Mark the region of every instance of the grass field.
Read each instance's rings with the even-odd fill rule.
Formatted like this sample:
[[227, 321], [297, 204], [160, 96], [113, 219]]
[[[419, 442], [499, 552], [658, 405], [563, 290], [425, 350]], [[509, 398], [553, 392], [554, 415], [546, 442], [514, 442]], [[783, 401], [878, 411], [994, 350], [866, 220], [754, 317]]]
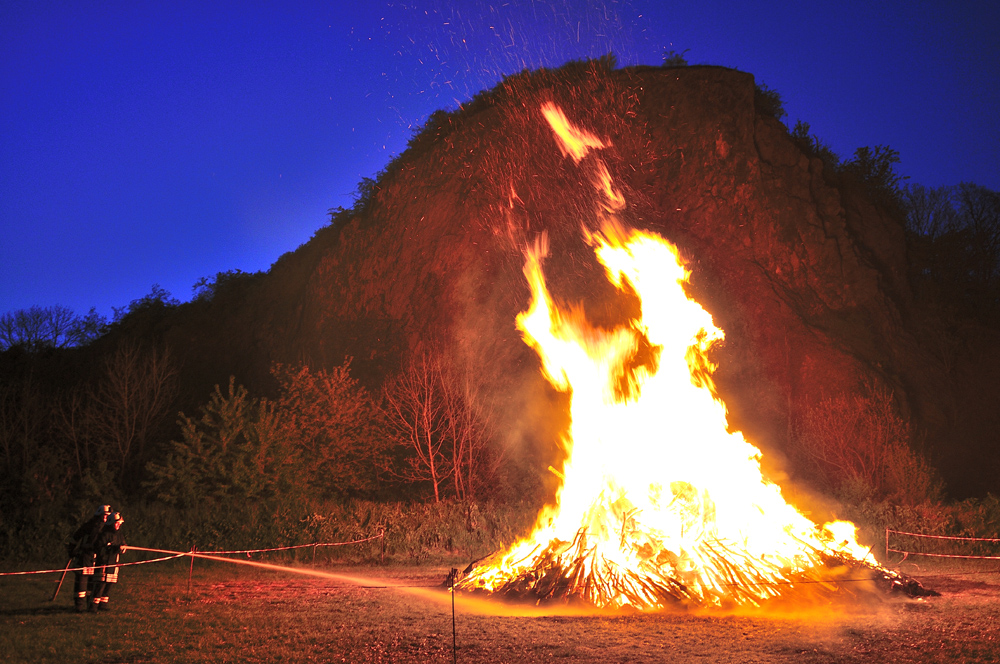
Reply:
[[[76, 614], [72, 609], [71, 575], [55, 603], [50, 602], [55, 576], [0, 577], [4, 605], [0, 610], [0, 661], [9, 662], [452, 662], [451, 595], [439, 588], [449, 567], [315, 567], [334, 576], [326, 578], [198, 560], [189, 593], [187, 560], [124, 568], [108, 613]], [[545, 615], [536, 611], [497, 607], [459, 594], [457, 605], [457, 657], [460, 662], [855, 662], [995, 662], [1000, 660], [1000, 574], [982, 568], [955, 575], [941, 568], [921, 578], [943, 596], [919, 600], [894, 599], [845, 608], [829, 606], [777, 614], [711, 614], [675, 611], [650, 614], [627, 613], [588, 615], [566, 610]]]

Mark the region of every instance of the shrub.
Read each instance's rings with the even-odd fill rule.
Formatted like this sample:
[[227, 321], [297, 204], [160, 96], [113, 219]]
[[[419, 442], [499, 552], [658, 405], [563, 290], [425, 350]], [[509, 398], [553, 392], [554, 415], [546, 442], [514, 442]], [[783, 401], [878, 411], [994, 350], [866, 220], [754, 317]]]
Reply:
[[908, 424], [898, 415], [892, 393], [870, 380], [862, 381], [858, 391], [825, 399], [806, 410], [795, 426], [798, 456], [817, 479], [846, 502], [855, 504], [873, 500], [888, 500], [894, 504], [915, 505], [939, 499], [941, 486], [930, 464], [911, 448], [912, 435]]
[[328, 370], [312, 370], [306, 365], [290, 366], [277, 364], [271, 370], [281, 385], [281, 394], [277, 403], [281, 416], [287, 419], [290, 442], [298, 450], [301, 463], [300, 471], [310, 485], [311, 495], [320, 498], [371, 496], [378, 488], [377, 470], [385, 465], [386, 448], [379, 433], [379, 411], [369, 394], [350, 373], [350, 357], [342, 365]]
[[201, 407], [201, 416], [198, 420], [181, 414], [182, 441], [171, 442], [172, 450], [162, 464], [151, 462], [146, 466], [151, 478], [144, 484], [157, 499], [182, 508], [271, 500], [292, 500], [305, 490], [295, 449], [291, 446], [287, 420], [277, 412], [274, 403], [250, 398], [244, 387], [235, 385], [235, 379], [231, 378], [225, 395], [217, 385], [209, 402]]
[[754, 105], [757, 113], [771, 117], [780, 120], [787, 115], [783, 105], [783, 101], [780, 94], [776, 91], [763, 84], [755, 85]]
[[676, 67], [681, 67], [689, 65], [684, 55], [691, 49], [686, 49], [680, 53], [677, 53], [674, 49], [664, 50], [663, 59], [663, 67], [667, 68]]
[[883, 145], [879, 145], [873, 148], [861, 147], [856, 150], [853, 157], [841, 165], [840, 171], [854, 177], [864, 185], [870, 197], [877, 203], [897, 212], [900, 218], [904, 218], [901, 185], [906, 178], [898, 174], [894, 167], [900, 162], [899, 152]]
[[819, 158], [828, 166], [835, 171], [839, 166], [840, 158], [832, 149], [829, 145], [822, 141], [816, 136], [810, 133], [810, 125], [800, 120], [799, 119], [790, 133], [791, 138], [796, 144], [807, 156]]
[[[853, 521], [858, 527], [858, 540], [871, 546], [880, 560], [885, 558], [886, 529], [898, 532], [890, 536], [890, 548], [912, 552], [924, 552], [940, 554], [998, 556], [1000, 551], [996, 543], [931, 539], [912, 537], [903, 533], [951, 537], [996, 538], [1000, 535], [1000, 500], [990, 493], [983, 499], [971, 499], [956, 503], [947, 504], [930, 501], [914, 505], [895, 504], [887, 500], [864, 500], [853, 503], [845, 503], [841, 517]], [[898, 554], [890, 554], [887, 563], [896, 564], [900, 562]], [[910, 561], [922, 564], [928, 559], [915, 555]]]
[[258, 280], [264, 274], [260, 272], [248, 273], [237, 269], [219, 272], [213, 277], [201, 277], [192, 287], [193, 301], [211, 301], [221, 294], [235, 291], [244, 285]]
[[[435, 504], [351, 500], [342, 503], [301, 500], [282, 504], [231, 501], [208, 508], [201, 506], [182, 508], [159, 502], [129, 504], [116, 502], [112, 506], [126, 517], [125, 536], [129, 545], [186, 552], [195, 546], [200, 551], [258, 549], [318, 543], [347, 543], [384, 533], [384, 541], [318, 549], [317, 559], [344, 562], [369, 563], [382, 561], [383, 543], [386, 563], [417, 563], [443, 560], [475, 560], [500, 549], [526, 534], [534, 522], [537, 506], [524, 503], [507, 503], [447, 501]], [[93, 512], [94, 504], [87, 504], [79, 513], [68, 517], [0, 524], [0, 557], [6, 560], [51, 561], [51, 565], [65, 563], [64, 541]], [[270, 560], [302, 556], [293, 552], [265, 554]]]

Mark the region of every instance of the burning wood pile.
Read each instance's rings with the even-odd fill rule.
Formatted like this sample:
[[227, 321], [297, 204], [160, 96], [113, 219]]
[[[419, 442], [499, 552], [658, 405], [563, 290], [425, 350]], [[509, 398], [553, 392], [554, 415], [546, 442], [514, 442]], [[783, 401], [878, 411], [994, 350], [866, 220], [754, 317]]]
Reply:
[[788, 571], [772, 568], [760, 570], [760, 561], [743, 559], [742, 565], [731, 562], [738, 554], [720, 542], [705, 545], [706, 560], [714, 569], [715, 585], [707, 592], [696, 583], [690, 586], [684, 584], [671, 566], [643, 565], [638, 570], [620, 567], [586, 546], [586, 536], [582, 531], [573, 542], [552, 541], [537, 555], [528, 554], [533, 561], [531, 568], [514, 565], [518, 572], [504, 576], [502, 583], [486, 591], [492, 568], [504, 565], [502, 552], [471, 564], [456, 587], [514, 601], [579, 603], [597, 607], [614, 608], [626, 606], [640, 610], [653, 610], [671, 606], [686, 607], [751, 605], [758, 606], [768, 599], [784, 596], [801, 598], [852, 599], [876, 593], [888, 595], [898, 593], [911, 597], [936, 596], [938, 592], [925, 588], [915, 580], [867, 561], [816, 551], [818, 563], [811, 568], [783, 576]]
[[[608, 143], [572, 125], [559, 108], [547, 103], [542, 110], [562, 149], [592, 181], [599, 196], [596, 231], [584, 231], [611, 284], [640, 298], [641, 316], [612, 330], [589, 325], [580, 307], [558, 307], [549, 294], [541, 264], [549, 251], [544, 236], [526, 250], [524, 273], [533, 293], [530, 308], [516, 319], [525, 342], [540, 355], [544, 376], [558, 389], [571, 394], [571, 427], [563, 443], [566, 452], [556, 504], [542, 511], [530, 536], [472, 567], [455, 587], [461, 590], [486, 592], [500, 597], [537, 600], [577, 600], [596, 607], [654, 609], [678, 603], [697, 606], [756, 605], [806, 585], [832, 592], [849, 585], [843, 581], [878, 578], [886, 585], [903, 588], [907, 580], [879, 567], [866, 549], [856, 542], [854, 525], [843, 521], [816, 525], [783, 498], [780, 488], [762, 475], [759, 450], [728, 426], [725, 406], [715, 390], [708, 350], [724, 336], [707, 312], [684, 292], [689, 274], [675, 247], [660, 236], [625, 228], [618, 216], [625, 203], [595, 151], [609, 147]], [[652, 359], [637, 366], [634, 359], [640, 349], [652, 349]]]

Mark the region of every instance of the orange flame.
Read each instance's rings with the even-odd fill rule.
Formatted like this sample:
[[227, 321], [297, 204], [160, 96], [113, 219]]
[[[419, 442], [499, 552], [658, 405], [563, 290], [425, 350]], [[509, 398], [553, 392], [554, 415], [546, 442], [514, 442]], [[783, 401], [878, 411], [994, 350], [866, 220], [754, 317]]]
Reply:
[[[524, 273], [532, 292], [531, 306], [516, 319], [525, 342], [538, 353], [544, 375], [557, 389], [571, 393], [571, 426], [564, 442], [566, 455], [555, 505], [542, 510], [532, 534], [472, 573], [461, 586], [494, 591], [517, 581], [521, 586], [545, 583], [572, 585], [576, 595], [596, 606], [658, 608], [668, 596], [681, 596], [707, 606], [731, 602], [754, 604], [776, 595], [792, 576], [817, 566], [824, 552], [871, 561], [868, 552], [854, 541], [854, 524], [838, 522], [819, 528], [784, 499], [779, 487], [762, 476], [759, 451], [738, 432], [729, 432], [726, 409], [713, 384], [707, 351], [724, 336], [707, 312], [684, 292], [689, 273], [675, 246], [656, 234], [626, 229], [614, 215], [615, 193], [606, 166], [599, 162], [595, 183], [608, 200], [600, 231], [586, 234], [610, 282], [621, 290], [629, 288], [641, 299], [641, 316], [611, 331], [589, 326], [580, 307], [560, 310], [549, 294], [541, 264], [549, 251], [544, 235], [526, 251]], [[590, 147], [606, 147], [601, 141], [572, 127], [560, 109], [547, 104], [542, 111], [565, 146], [584, 135], [583, 148], [563, 147], [578, 162]], [[654, 361], [637, 366], [629, 365], [640, 347], [651, 348]], [[542, 579], [541, 568], [556, 570], [557, 581]]]
[[579, 163], [588, 153], [592, 147], [600, 149], [606, 147], [604, 143], [590, 133], [577, 128], [570, 123], [561, 109], [551, 102], [546, 102], [541, 108], [543, 114], [555, 133], [561, 150], [564, 156], [571, 156], [575, 163]]

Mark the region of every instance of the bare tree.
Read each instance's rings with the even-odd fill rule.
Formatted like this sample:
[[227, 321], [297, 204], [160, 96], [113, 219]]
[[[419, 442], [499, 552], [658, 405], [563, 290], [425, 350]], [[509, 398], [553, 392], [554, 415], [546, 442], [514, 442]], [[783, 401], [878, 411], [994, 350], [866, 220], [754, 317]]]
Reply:
[[997, 285], [997, 281], [1000, 276], [1000, 193], [969, 183], [963, 183], [956, 187], [953, 194], [959, 222], [967, 238], [966, 245], [968, 249], [972, 271], [972, 278], [976, 286], [984, 292], [991, 292]]
[[950, 190], [946, 187], [930, 188], [917, 184], [912, 184], [904, 187], [901, 192], [901, 196], [906, 209], [906, 220], [907, 228], [914, 233], [935, 240], [955, 228], [956, 214], [951, 202]]
[[48, 307], [34, 306], [0, 315], [0, 350], [17, 347], [32, 351], [48, 348], [61, 348], [84, 344], [100, 335], [104, 326], [104, 319], [93, 309], [85, 316], [79, 317], [70, 308], [60, 305]]
[[463, 500], [471, 500], [481, 493], [484, 485], [494, 479], [502, 461], [502, 456], [496, 452], [491, 444], [495, 435], [495, 413], [491, 403], [487, 401], [475, 382], [470, 372], [460, 372], [453, 369], [442, 373], [442, 391], [445, 404], [443, 410], [445, 429], [451, 450], [450, 462], [456, 497]]
[[435, 501], [440, 501], [449, 479], [453, 487], [454, 496], [462, 500], [471, 500], [482, 494], [485, 486], [495, 479], [503, 458], [492, 445], [495, 434], [495, 417], [492, 405], [478, 389], [473, 372], [464, 371], [447, 362], [441, 354], [425, 352], [416, 357], [405, 371], [387, 384], [384, 391], [384, 418], [393, 435], [408, 451], [406, 471], [397, 474], [410, 481], [429, 481], [433, 485]]
[[414, 359], [404, 371], [386, 384], [384, 391], [383, 409], [386, 423], [394, 437], [411, 452], [406, 470], [401, 475], [409, 481], [430, 481], [433, 487], [435, 502], [441, 501], [441, 484], [447, 479], [448, 465], [444, 453], [447, 430], [447, 424], [444, 414], [446, 408], [441, 362], [434, 356], [424, 353]]
[[35, 380], [29, 375], [24, 380], [13, 383], [0, 383], [0, 445], [2, 445], [5, 472], [16, 475], [25, 473], [33, 461], [43, 433], [46, 414], [44, 410], [41, 392]]
[[14, 453], [16, 449], [19, 410], [16, 393], [12, 385], [8, 383], [0, 383], [0, 444], [2, 448], [4, 469], [9, 471], [12, 467]]
[[90, 432], [92, 413], [87, 400], [87, 395], [82, 385], [74, 385], [70, 390], [62, 395], [54, 409], [52, 427], [73, 445], [74, 455], [79, 476], [83, 476], [83, 469], [91, 466]]
[[72, 467], [61, 446], [50, 438], [49, 426], [51, 407], [39, 381], [30, 372], [10, 382], [0, 382], [0, 443], [3, 453], [0, 476], [9, 489], [17, 487], [17, 493], [6, 497], [23, 506], [49, 503], [66, 494], [72, 474]]
[[35, 350], [45, 347], [60, 347], [69, 344], [69, 332], [75, 316], [69, 308], [58, 306], [44, 307], [34, 306], [0, 315], [0, 347], [7, 348], [18, 346], [31, 350]]
[[[952, 239], [955, 248], [965, 253], [962, 262], [962, 273], [970, 275], [988, 287], [995, 285], [995, 279], [1000, 276], [1000, 193], [968, 182], [952, 187], [929, 188], [918, 185], [908, 186], [901, 191], [907, 215], [907, 227], [911, 232], [935, 242], [945, 239]], [[959, 257], [951, 255], [948, 259], [953, 260]]]
[[89, 391], [89, 399], [93, 405], [93, 431], [97, 439], [102, 440], [119, 462], [119, 479], [124, 478], [130, 459], [137, 456], [141, 459], [149, 436], [162, 417], [173, 396], [176, 372], [168, 350], [144, 349], [134, 342], [125, 342], [105, 360], [104, 375]]

